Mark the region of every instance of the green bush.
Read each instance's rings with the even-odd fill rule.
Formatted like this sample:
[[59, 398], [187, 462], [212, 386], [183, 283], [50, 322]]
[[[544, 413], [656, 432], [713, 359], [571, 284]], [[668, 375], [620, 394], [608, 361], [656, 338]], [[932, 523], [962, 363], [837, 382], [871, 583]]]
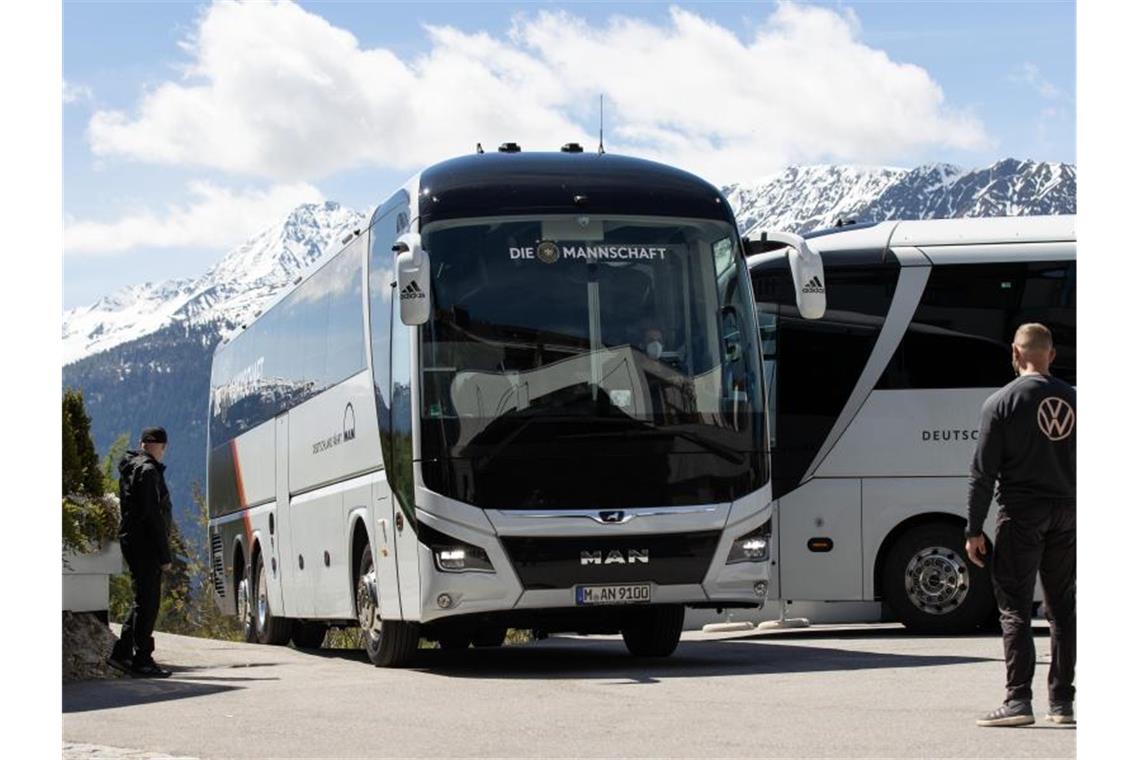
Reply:
[[118, 499], [110, 494], [95, 498], [80, 496], [63, 497], [62, 502], [62, 541], [64, 551], [80, 554], [98, 551], [104, 546], [117, 538], [120, 517]]

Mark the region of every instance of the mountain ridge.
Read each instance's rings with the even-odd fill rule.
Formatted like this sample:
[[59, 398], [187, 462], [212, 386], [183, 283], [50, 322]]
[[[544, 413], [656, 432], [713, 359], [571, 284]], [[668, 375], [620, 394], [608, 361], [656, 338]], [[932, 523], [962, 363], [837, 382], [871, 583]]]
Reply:
[[330, 248], [337, 247], [344, 235], [365, 225], [368, 213], [353, 210], [332, 201], [300, 205], [279, 222], [264, 229], [227, 253], [221, 260], [196, 279], [187, 278], [128, 286], [100, 298], [93, 305], [65, 311], [63, 323], [64, 365], [149, 334], [177, 322], [195, 325], [210, 322], [225, 322], [232, 328], [249, 320], [297, 277], [317, 262]]

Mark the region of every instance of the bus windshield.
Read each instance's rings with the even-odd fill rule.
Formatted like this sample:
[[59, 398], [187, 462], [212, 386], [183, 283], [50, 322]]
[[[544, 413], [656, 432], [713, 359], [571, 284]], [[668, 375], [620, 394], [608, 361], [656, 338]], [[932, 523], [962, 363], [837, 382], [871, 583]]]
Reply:
[[735, 229], [723, 222], [654, 218], [578, 216], [481, 219], [431, 224], [422, 234], [432, 267], [433, 315], [420, 334], [422, 462], [425, 486], [450, 498], [492, 509], [567, 508], [701, 504], [729, 501], [756, 490], [767, 480], [762, 392], [751, 290]]

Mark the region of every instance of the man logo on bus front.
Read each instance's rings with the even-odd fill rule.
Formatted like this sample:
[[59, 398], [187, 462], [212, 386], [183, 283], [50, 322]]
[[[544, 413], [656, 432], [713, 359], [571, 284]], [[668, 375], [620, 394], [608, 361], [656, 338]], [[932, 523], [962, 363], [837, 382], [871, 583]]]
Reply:
[[1058, 397], [1047, 397], [1038, 405], [1037, 418], [1040, 429], [1050, 441], [1060, 441], [1069, 437], [1075, 428], [1075, 412], [1066, 400]]
[[544, 263], [551, 264], [558, 260], [559, 256], [559, 250], [557, 244], [552, 241], [541, 241], [537, 247], [536, 252], [537, 258]]

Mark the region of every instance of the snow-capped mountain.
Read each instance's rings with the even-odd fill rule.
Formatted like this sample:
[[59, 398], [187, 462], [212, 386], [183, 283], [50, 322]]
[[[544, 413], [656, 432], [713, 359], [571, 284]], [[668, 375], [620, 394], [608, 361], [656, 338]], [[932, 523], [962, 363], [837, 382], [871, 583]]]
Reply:
[[344, 235], [365, 225], [366, 215], [332, 202], [301, 205], [279, 223], [267, 228], [230, 252], [216, 265], [197, 280], [179, 280], [130, 286], [101, 299], [89, 307], [73, 309], [64, 313], [63, 326], [64, 360], [65, 364], [153, 333], [171, 324], [182, 323], [189, 325], [216, 322], [223, 336], [235, 326], [245, 323], [283, 288], [315, 262], [329, 249], [337, 249]]
[[1076, 213], [1076, 177], [1074, 165], [1006, 159], [986, 168], [968, 171], [948, 164], [931, 164], [908, 170], [893, 168], [821, 166], [791, 167], [778, 174], [724, 188], [743, 234], [757, 227], [802, 232], [833, 226], [838, 218], [862, 221]]

